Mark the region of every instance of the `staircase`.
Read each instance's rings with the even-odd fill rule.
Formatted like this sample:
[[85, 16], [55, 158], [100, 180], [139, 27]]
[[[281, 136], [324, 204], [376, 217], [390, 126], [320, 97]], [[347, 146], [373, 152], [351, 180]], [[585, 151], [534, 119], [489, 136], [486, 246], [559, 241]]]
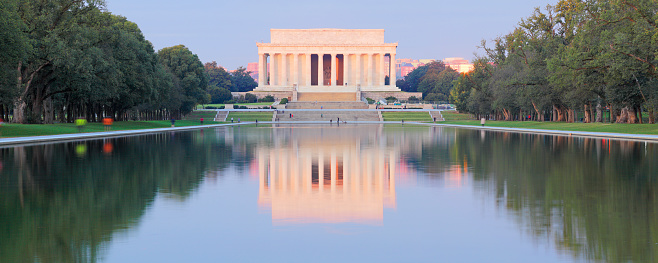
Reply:
[[332, 92], [334, 93], [326, 92], [297, 92], [297, 102], [327, 102], [331, 101], [336, 102], [352, 102], [357, 101], [355, 92]]
[[298, 102], [290, 102], [286, 105], [286, 109], [369, 109], [368, 105], [364, 102], [348, 101], [336, 102], [338, 101], [329, 101], [307, 102], [302, 102], [296, 101]]
[[324, 121], [328, 122], [331, 120], [335, 123], [340, 117], [340, 121], [348, 121], [346, 122], [355, 121], [380, 121], [380, 119], [378, 111], [288, 111], [290, 112], [276, 114], [275, 120], [278, 119], [278, 121]]
[[436, 121], [445, 121], [445, 120], [442, 116], [441, 112], [439, 111], [429, 111], [430, 115], [432, 119], [436, 118]]
[[228, 115], [229, 111], [218, 111], [216, 117], [215, 115], [214, 121], [225, 121]]

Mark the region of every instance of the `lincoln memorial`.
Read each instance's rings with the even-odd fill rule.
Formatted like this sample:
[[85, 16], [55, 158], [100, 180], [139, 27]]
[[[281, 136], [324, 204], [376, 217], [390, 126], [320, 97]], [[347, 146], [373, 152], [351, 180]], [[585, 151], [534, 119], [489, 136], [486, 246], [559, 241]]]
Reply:
[[[402, 92], [395, 84], [396, 77], [395, 62], [397, 43], [384, 43], [384, 29], [271, 29], [271, 43], [257, 43], [259, 59], [259, 72], [258, 87], [252, 93], [260, 97], [271, 95], [281, 98], [286, 97], [293, 101], [360, 101], [367, 97], [377, 99], [393, 96], [404, 99], [410, 96], [419, 96], [419, 94]], [[388, 75], [391, 81], [386, 81]]]

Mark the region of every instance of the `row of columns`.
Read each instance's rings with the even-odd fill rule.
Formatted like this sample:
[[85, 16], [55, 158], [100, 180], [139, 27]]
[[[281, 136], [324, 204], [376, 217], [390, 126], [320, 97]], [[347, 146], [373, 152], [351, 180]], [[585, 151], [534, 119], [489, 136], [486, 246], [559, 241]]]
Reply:
[[[312, 75], [311, 71], [312, 67], [311, 55], [318, 55], [317, 66], [317, 86], [324, 86], [324, 53], [319, 54], [301, 53], [264, 53], [259, 55], [259, 86], [291, 86], [295, 84], [302, 86], [311, 86]], [[363, 86], [384, 86], [385, 82], [386, 72], [390, 78], [389, 86], [395, 86], [396, 75], [395, 62], [395, 53], [389, 54], [390, 61], [388, 69], [385, 69], [385, 58], [386, 53], [363, 53], [353, 54], [343, 54], [343, 84], [354, 85], [359, 84]], [[337, 57], [342, 54], [331, 53], [331, 73], [330, 86], [337, 86]], [[292, 55], [293, 62], [290, 66], [291, 74], [288, 73], [288, 55]], [[270, 74], [269, 85], [267, 79], [268, 73], [267, 60], [268, 55], [270, 58]], [[301, 67], [299, 58], [303, 55], [305, 59]], [[355, 62], [351, 63], [351, 57], [354, 57]], [[293, 79], [291, 84], [288, 77]], [[349, 79], [355, 80], [350, 84]]]

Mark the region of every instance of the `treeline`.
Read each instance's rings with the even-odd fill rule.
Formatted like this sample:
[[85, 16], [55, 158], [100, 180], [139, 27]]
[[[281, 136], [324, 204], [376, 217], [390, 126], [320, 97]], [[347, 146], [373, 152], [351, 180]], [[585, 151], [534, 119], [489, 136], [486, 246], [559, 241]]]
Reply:
[[459, 77], [459, 73], [453, 69], [447, 66], [442, 61], [435, 61], [419, 67], [410, 72], [403, 80], [397, 80], [395, 85], [403, 91], [408, 92], [423, 92], [423, 100], [437, 102], [448, 102], [451, 90], [453, 87], [454, 83]]
[[[234, 100], [234, 98], [231, 94], [231, 92], [242, 92], [251, 91], [258, 86], [257, 82], [250, 76], [250, 72], [243, 67], [241, 67], [229, 73], [222, 67], [218, 66], [216, 60], [211, 62], [205, 63], [205, 69], [209, 77], [209, 86], [208, 90], [210, 103], [225, 103]], [[253, 98], [254, 103], [256, 99], [255, 95], [248, 94]]]
[[658, 60], [658, 2], [639, 0], [596, 0], [592, 1], [562, 0], [553, 6], [547, 6], [544, 10], [536, 9], [530, 17], [521, 20], [514, 31], [493, 41], [491, 46], [483, 41], [481, 47], [486, 54], [475, 59], [473, 71], [459, 77], [451, 91], [450, 98], [460, 111], [499, 120], [577, 121], [592, 122], [643, 123], [643, 112], [648, 112], [648, 121], [655, 124], [655, 111], [658, 106], [658, 83], [656, 79]]
[[191, 111], [196, 104], [208, 99], [208, 78], [203, 65], [195, 54], [182, 45], [162, 49], [156, 53], [135, 23], [106, 11], [104, 1], [90, 0], [3, 0], [0, 5], [0, 116], [5, 120], [12, 114], [14, 123], [37, 123], [70, 122], [79, 117], [84, 117], [91, 121], [97, 121], [106, 116], [119, 120], [138, 119], [143, 120], [176, 118]]

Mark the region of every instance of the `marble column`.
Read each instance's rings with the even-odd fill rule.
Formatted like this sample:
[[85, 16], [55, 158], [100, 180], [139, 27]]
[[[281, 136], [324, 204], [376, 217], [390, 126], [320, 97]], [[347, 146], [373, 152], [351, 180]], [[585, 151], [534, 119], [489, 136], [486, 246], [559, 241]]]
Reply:
[[281, 85], [283, 86], [287, 86], [288, 84], [288, 54], [284, 53], [282, 54], [281, 55]]
[[365, 86], [374, 86], [373, 75], [373, 70], [374, 66], [373, 59], [373, 55], [374, 54], [371, 53], [367, 54], [367, 76], [367, 85]]
[[336, 57], [337, 57], [335, 53], [332, 53], [331, 56], [331, 77], [330, 86], [336, 86], [337, 84], [337, 76]]
[[390, 64], [389, 62], [390, 67], [390, 71], [389, 76], [390, 76], [390, 80], [389, 84], [392, 86], [396, 86], [396, 57], [395, 59], [396, 54], [395, 53], [391, 53], [390, 56]]
[[364, 82], [363, 81], [361, 77], [361, 68], [363, 67], [361, 64], [361, 57], [364, 55], [358, 53], [354, 55], [354, 59], [357, 61], [353, 62], [356, 64], [354, 68], [354, 85], [360, 85]]
[[311, 69], [311, 54], [307, 53], [308, 54], [305, 54], [306, 63], [304, 73], [306, 82], [306, 86], [311, 86], [311, 74], [312, 76]]
[[298, 61], [299, 54], [297, 53], [293, 53], [293, 75], [293, 85], [299, 85], [299, 59]]
[[387, 74], [386, 75], [385, 64], [385, 55], [384, 53], [380, 53], [378, 57], [379, 57], [379, 59], [378, 76], [379, 86], [384, 86], [385, 84], [385, 78]]
[[349, 54], [343, 54], [343, 79], [341, 85], [348, 85], [351, 83], [348, 83], [349, 79], [349, 72], [348, 68], [349, 62]]
[[323, 55], [325, 54], [319, 53], [318, 56], [318, 86], [324, 86], [323, 69]]
[[264, 54], [259, 54], [258, 69], [258, 86], [262, 87], [265, 86], [264, 79], [265, 79], [264, 77], [266, 74], [267, 73], [263, 71], [264, 59]]
[[272, 53], [270, 57], [270, 85], [272, 86], [279, 85], [279, 73], [278, 60], [276, 54], [277, 53]]

